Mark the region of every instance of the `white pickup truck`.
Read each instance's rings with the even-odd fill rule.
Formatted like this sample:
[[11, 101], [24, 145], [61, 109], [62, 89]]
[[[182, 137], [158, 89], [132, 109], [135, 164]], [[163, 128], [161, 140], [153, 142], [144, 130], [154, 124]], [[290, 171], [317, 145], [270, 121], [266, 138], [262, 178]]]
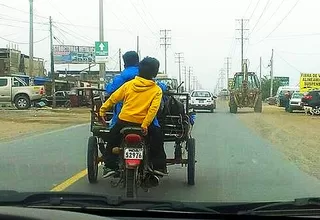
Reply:
[[45, 91], [44, 86], [29, 86], [21, 79], [17, 77], [12, 77], [8, 76], [10, 77], [0, 77], [0, 103], [14, 103], [15, 107], [18, 109], [26, 109], [30, 108], [31, 104], [36, 101], [38, 101], [45, 95]]

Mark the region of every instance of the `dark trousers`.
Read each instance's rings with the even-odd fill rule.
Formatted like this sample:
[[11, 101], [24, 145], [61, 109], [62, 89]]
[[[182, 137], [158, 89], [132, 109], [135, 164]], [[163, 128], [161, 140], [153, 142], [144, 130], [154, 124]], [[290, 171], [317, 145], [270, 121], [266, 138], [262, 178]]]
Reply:
[[286, 98], [284, 101], [285, 107], [285, 111], [288, 111], [290, 106], [290, 102], [289, 98]]
[[[163, 135], [162, 134], [161, 128], [151, 125], [148, 129], [148, 135], [147, 140], [150, 145], [149, 157], [154, 169], [164, 169], [166, 166], [166, 155], [164, 149]], [[120, 147], [121, 141], [123, 137], [120, 131], [125, 127], [131, 126], [135, 126], [139, 127], [141, 125], [123, 121], [119, 120], [110, 130], [107, 144], [106, 149], [104, 153], [104, 162], [106, 167], [113, 169], [118, 169], [118, 163], [119, 159], [118, 155], [112, 154], [112, 148], [116, 147]]]

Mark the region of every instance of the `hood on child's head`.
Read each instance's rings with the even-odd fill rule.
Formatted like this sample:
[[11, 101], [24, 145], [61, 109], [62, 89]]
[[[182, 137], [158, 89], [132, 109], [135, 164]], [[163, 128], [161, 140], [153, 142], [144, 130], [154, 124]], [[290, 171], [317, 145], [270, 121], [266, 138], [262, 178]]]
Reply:
[[133, 90], [136, 92], [143, 92], [155, 86], [157, 86], [155, 81], [151, 80], [145, 79], [139, 76], [136, 76], [133, 82]]

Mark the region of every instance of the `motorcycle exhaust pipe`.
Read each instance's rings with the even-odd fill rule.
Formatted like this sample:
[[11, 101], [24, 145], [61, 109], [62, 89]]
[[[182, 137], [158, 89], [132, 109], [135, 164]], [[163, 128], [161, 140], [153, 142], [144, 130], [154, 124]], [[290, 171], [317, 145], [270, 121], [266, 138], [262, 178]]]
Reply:
[[156, 175], [149, 173], [148, 174], [147, 173], [144, 181], [145, 185], [149, 188], [153, 187], [157, 187], [159, 184], [159, 177], [156, 176]]

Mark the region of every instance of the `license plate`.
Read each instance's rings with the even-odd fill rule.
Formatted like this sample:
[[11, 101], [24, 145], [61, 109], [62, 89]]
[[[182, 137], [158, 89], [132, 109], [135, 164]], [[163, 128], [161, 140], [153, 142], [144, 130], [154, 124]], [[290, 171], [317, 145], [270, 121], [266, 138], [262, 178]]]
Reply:
[[199, 100], [199, 103], [204, 103], [204, 100]]
[[142, 160], [143, 158], [143, 149], [141, 148], [125, 148], [124, 155], [124, 159], [135, 159]]

